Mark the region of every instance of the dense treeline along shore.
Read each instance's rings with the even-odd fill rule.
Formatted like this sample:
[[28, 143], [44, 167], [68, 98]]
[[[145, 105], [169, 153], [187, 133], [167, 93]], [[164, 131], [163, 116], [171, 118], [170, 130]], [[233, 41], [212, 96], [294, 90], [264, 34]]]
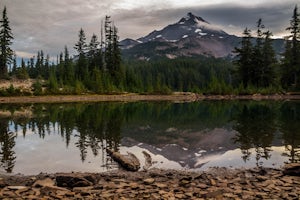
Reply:
[[31, 58], [23, 59], [18, 65], [17, 57], [11, 48], [14, 38], [9, 22], [6, 6], [3, 11], [0, 27], [0, 79], [9, 80], [33, 80], [30, 91], [15, 87], [13, 83], [7, 87], [0, 88], [0, 96], [49, 95], [84, 94], [89, 93], [96, 94], [119, 93], [127, 92], [132, 93], [163, 94], [169, 94], [174, 91], [218, 95], [228, 95], [273, 94], [300, 91], [300, 28], [298, 7], [295, 6], [290, 22], [286, 26], [289, 33], [285, 38], [285, 50], [280, 54], [276, 55], [273, 45], [272, 33], [264, 27], [262, 18], [257, 21], [255, 35], [251, 35], [251, 29], [245, 28], [240, 44], [233, 53], [233, 57], [227, 58], [216, 58], [207, 56], [179, 57], [172, 59], [165, 57], [162, 49], [161, 55], [154, 59], [142, 58], [127, 58], [123, 55], [120, 46], [118, 32], [110, 16], [105, 16], [100, 37], [94, 34], [88, 43], [84, 30], [81, 28], [78, 34], [78, 40], [74, 46], [76, 53], [72, 58], [67, 47], [57, 56], [57, 62], [50, 62], [50, 56], [45, 54], [42, 50], [38, 51], [37, 55]]
[[238, 169], [213, 168], [204, 172], [191, 172], [181, 171], [152, 169], [148, 171], [133, 172], [115, 171], [97, 174], [89, 173], [71, 173], [41, 174], [34, 176], [24, 176], [20, 175], [10, 176], [0, 175], [0, 198], [5, 199], [75, 199], [299, 199], [300, 195], [300, 185], [299, 168], [296, 174], [291, 171], [285, 171], [277, 169], [263, 169], [259, 168], [249, 169]]

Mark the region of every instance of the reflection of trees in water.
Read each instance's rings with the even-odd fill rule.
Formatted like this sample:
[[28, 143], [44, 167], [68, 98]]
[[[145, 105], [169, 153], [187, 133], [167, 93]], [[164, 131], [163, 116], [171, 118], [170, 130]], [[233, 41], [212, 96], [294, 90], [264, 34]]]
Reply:
[[[22, 117], [10, 117], [11, 123], [15, 125], [14, 133], [21, 129], [24, 138], [29, 131], [39, 135], [42, 138], [47, 137], [47, 134], [51, 134], [53, 129], [60, 134], [67, 147], [72, 141], [80, 151], [80, 157], [83, 163], [86, 159], [89, 149], [95, 157], [102, 153], [103, 163], [111, 163], [110, 157], [107, 157], [106, 148], [118, 150], [121, 139], [121, 129], [124, 131], [122, 136], [127, 137], [131, 137], [137, 141], [149, 144], [166, 144], [176, 142], [178, 138], [183, 139], [185, 143], [190, 144], [197, 143], [194, 137], [188, 137], [184, 138], [179, 131], [168, 133], [164, 131], [171, 127], [174, 127], [179, 130], [195, 130], [212, 129], [218, 127], [231, 127], [233, 119], [235, 124], [233, 128], [238, 132], [235, 139], [235, 143], [239, 144], [242, 152], [244, 161], [248, 160], [251, 154], [250, 149], [255, 148], [257, 165], [260, 165], [261, 158], [268, 159], [271, 151], [270, 147], [274, 138], [274, 134], [276, 130], [276, 125], [280, 125], [280, 129], [283, 134], [284, 143], [289, 150], [290, 162], [294, 162], [299, 161], [299, 135], [300, 125], [299, 121], [300, 103], [294, 103], [247, 102], [227, 101], [204, 101], [202, 102], [175, 104], [169, 102], [157, 103], [147, 103], [143, 102], [131, 103], [108, 103], [86, 104], [38, 104], [33, 106], [29, 106], [32, 110], [33, 114], [30, 118]], [[15, 162], [15, 155], [12, 150], [14, 146], [15, 138], [8, 130], [9, 119], [1, 120], [1, 149], [6, 145], [6, 149], [10, 148], [11, 156], [5, 156], [12, 158], [11, 164]], [[146, 126], [150, 125], [151, 129], [145, 131], [141, 131], [140, 127]], [[18, 109], [11, 106], [5, 109], [13, 112]]]
[[14, 119], [16, 133], [21, 128], [24, 133], [24, 137], [29, 130], [37, 134], [42, 138], [51, 133], [51, 128], [58, 132], [68, 147], [70, 143], [71, 137], [73, 134], [76, 139], [74, 142], [75, 146], [79, 149], [82, 162], [86, 160], [89, 147], [95, 157], [101, 152], [103, 158], [107, 158], [106, 148], [118, 150], [120, 141], [120, 134], [123, 117], [123, 112], [120, 111], [120, 106], [104, 104], [72, 104], [56, 105], [58, 104], [42, 105], [38, 104], [33, 107], [34, 118], [18, 118]]
[[284, 104], [283, 104], [281, 108], [280, 123], [280, 130], [283, 134], [283, 139], [285, 147], [287, 152], [283, 153], [283, 156], [285, 156], [289, 157], [288, 163], [289, 162], [291, 163], [300, 162], [300, 104], [295, 102], [288, 102]]
[[0, 165], [7, 173], [11, 173], [14, 167], [16, 161], [16, 157], [15, 153], [13, 149], [15, 145], [15, 139], [16, 137], [14, 133], [8, 131], [8, 121], [4, 120], [0, 120], [0, 163], [1, 161]]
[[276, 132], [275, 114], [271, 107], [263, 104], [253, 104], [248, 105], [244, 105], [240, 112], [239, 111], [236, 117], [236, 124], [233, 128], [238, 132], [234, 140], [235, 143], [239, 144], [239, 148], [240, 148], [243, 155], [242, 158], [245, 162], [249, 160], [251, 153], [249, 150], [251, 148], [255, 148], [256, 156], [256, 162], [257, 166], [263, 165], [262, 164], [261, 158], [268, 159], [271, 157], [271, 146], [274, 136], [275, 130]]

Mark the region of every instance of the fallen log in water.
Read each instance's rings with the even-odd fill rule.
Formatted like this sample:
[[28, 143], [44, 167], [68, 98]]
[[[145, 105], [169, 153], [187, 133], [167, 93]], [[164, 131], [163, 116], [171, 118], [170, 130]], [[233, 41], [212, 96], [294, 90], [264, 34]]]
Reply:
[[118, 152], [113, 151], [109, 149], [107, 149], [108, 154], [110, 155], [113, 160], [117, 162], [120, 166], [126, 170], [131, 171], [138, 171], [140, 167], [140, 163], [137, 157], [133, 154], [132, 153], [128, 153], [128, 155], [123, 155]]

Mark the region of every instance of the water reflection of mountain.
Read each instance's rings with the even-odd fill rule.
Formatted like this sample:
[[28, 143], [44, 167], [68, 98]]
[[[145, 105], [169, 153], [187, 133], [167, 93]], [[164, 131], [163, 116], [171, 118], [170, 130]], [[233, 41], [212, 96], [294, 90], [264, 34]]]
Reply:
[[199, 162], [199, 158], [204, 160], [212, 156], [223, 154], [229, 150], [240, 148], [243, 155], [242, 158], [246, 163], [251, 153], [250, 149], [255, 149], [257, 163], [263, 159], [268, 159], [272, 154], [271, 146], [285, 146], [287, 150], [284, 155], [290, 158], [289, 162], [298, 162], [300, 157], [299, 147], [300, 143], [300, 102], [278, 102], [230, 101], [205, 101], [201, 102], [176, 104], [166, 102], [158, 103], [139, 102], [135, 103], [100, 103], [88, 104], [6, 105], [0, 105], [0, 120], [1, 124], [0, 143], [1, 150], [0, 154], [2, 163], [7, 163], [6, 171], [11, 171], [18, 156], [13, 153], [16, 145], [14, 134], [7, 134], [21, 132], [24, 138], [30, 133], [36, 134], [42, 139], [54, 133], [52, 127], [56, 127], [67, 149], [72, 141], [79, 150], [82, 163], [86, 160], [88, 149], [92, 150], [93, 155], [105, 154], [105, 148], [111, 148], [118, 151], [121, 146], [139, 146], [155, 154], [159, 154], [170, 160], [178, 162], [182, 166], [192, 168], [200, 166], [204, 162]]
[[[202, 130], [196, 132], [192, 132], [188, 130], [182, 130], [180, 131], [174, 128], [169, 128], [163, 132], [170, 134], [170, 130], [172, 130], [172, 136], [169, 141], [170, 142], [162, 143], [150, 144], [145, 141], [138, 141], [132, 138], [127, 137], [123, 137], [120, 145], [130, 147], [134, 146], [138, 146], [151, 152], [152, 154], [164, 156], [168, 160], [177, 162], [183, 167], [192, 169], [202, 167], [196, 164], [200, 158], [204, 158], [225, 153], [226, 151], [231, 150], [237, 148], [237, 145], [233, 144], [232, 141], [236, 133], [222, 128], [216, 128], [212, 130]], [[165, 142], [168, 138], [168, 136], [164, 136]], [[127, 135], [125, 130], [123, 134]], [[142, 135], [144, 133], [138, 132]]]

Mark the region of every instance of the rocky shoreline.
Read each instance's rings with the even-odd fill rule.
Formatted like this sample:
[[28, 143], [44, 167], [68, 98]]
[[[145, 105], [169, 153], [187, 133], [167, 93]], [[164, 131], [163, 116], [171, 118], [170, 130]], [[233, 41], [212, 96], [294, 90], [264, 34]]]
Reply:
[[91, 173], [71, 173], [41, 174], [34, 176], [12, 175], [0, 175], [0, 199], [169, 199], [271, 199], [300, 199], [300, 179], [299, 174], [286, 174], [285, 171], [278, 169], [262, 169], [258, 168], [250, 169], [240, 169], [213, 168], [204, 172], [195, 172], [152, 169], [148, 171], [131, 172], [123, 171], [115, 171], [95, 174]]

